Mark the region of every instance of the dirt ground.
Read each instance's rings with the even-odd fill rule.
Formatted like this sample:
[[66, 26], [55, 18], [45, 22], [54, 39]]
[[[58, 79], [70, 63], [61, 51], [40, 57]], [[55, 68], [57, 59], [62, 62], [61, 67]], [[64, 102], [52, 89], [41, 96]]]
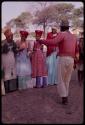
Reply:
[[34, 88], [28, 88], [27, 90], [23, 90], [22, 92], [17, 91], [10, 93], [5, 96], [2, 96], [2, 122], [4, 123], [8, 123], [10, 124], [15, 123], [19, 124], [18, 123], [32, 124], [32, 123], [36, 124], [40, 123], [45, 124], [68, 124], [79, 124], [83, 122], [83, 85], [81, 86], [80, 87], [77, 81], [78, 80], [71, 80], [70, 85], [69, 99], [69, 103], [68, 106], [63, 106], [61, 103], [61, 99], [58, 95], [57, 90], [57, 85], [51, 86], [49, 86], [45, 88], [38, 88], [40, 89]]

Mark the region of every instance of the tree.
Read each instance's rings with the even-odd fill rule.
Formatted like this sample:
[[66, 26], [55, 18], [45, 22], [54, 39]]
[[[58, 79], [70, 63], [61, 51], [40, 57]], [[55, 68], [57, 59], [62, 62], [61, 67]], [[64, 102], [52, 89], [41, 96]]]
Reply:
[[46, 11], [48, 12], [43, 11], [45, 10], [48, 3], [46, 2], [38, 2], [38, 5], [43, 9], [39, 10], [38, 7], [35, 14], [36, 17], [38, 17], [33, 20], [33, 24], [43, 25], [44, 35], [44, 39], [45, 37], [45, 31], [47, 24], [47, 15], [49, 15], [45, 13], [49, 13], [47, 9]]
[[6, 23], [7, 26], [11, 28], [15, 27], [14, 26], [14, 23], [15, 19], [11, 19], [10, 21]]
[[83, 27], [83, 22], [84, 24], [83, 20], [79, 19], [76, 19], [72, 21], [72, 26], [76, 28]]
[[35, 24], [36, 23], [39, 25], [43, 25], [44, 33], [45, 36], [45, 31], [46, 27], [51, 15], [51, 10], [48, 8], [47, 8], [43, 10], [38, 12], [36, 15], [37, 17], [34, 21], [33, 23]]
[[73, 4], [61, 3], [57, 4], [54, 4], [53, 6], [53, 4], [48, 6], [41, 10], [37, 10], [36, 17], [34, 21], [34, 23], [39, 25], [43, 25], [44, 33], [45, 31], [45, 29], [48, 24], [49, 26], [49, 23], [56, 23], [58, 26], [61, 20], [66, 20], [66, 19], [73, 23], [72, 25], [78, 27], [76, 26], [80, 26], [80, 28], [83, 24], [83, 20], [80, 18], [83, 18], [83, 7], [77, 8], [75, 8]]
[[16, 18], [11, 20], [6, 24], [9, 25], [11, 28], [15, 26], [21, 28], [26, 28], [27, 26], [26, 25], [30, 23], [32, 21], [33, 15], [32, 17], [31, 13], [27, 12], [23, 12]]
[[72, 24], [75, 28], [79, 27], [83, 27], [84, 21], [83, 19], [84, 13], [83, 7], [79, 7], [81, 8], [74, 8], [73, 11], [72, 20]]
[[54, 14], [51, 14], [54, 16], [51, 18], [54, 18], [57, 24], [58, 22], [58, 25], [60, 21], [64, 19], [66, 19], [70, 20], [72, 15], [72, 10], [74, 9], [74, 5], [65, 3], [61, 3], [63, 4], [57, 4], [53, 6], [54, 10]]
[[77, 18], [82, 17], [84, 16], [84, 12], [83, 7], [79, 7], [81, 8], [77, 8], [73, 10], [73, 18]]
[[33, 15], [32, 17], [31, 13], [27, 12], [22, 12], [24, 13], [20, 13], [22, 14], [18, 16], [18, 20], [19, 18], [22, 22], [23, 20], [23, 23], [28, 23], [32, 21]]
[[37, 11], [36, 16], [36, 17], [33, 23], [35, 23], [39, 25], [43, 25], [44, 32], [45, 34], [45, 29], [48, 24], [54, 22], [58, 23], [59, 25], [60, 20], [65, 19], [70, 19], [71, 18], [71, 14], [70, 13], [74, 7], [72, 4], [64, 4], [66, 3], [62, 4], [50, 5], [46, 7], [43, 8], [45, 9], [39, 10]]

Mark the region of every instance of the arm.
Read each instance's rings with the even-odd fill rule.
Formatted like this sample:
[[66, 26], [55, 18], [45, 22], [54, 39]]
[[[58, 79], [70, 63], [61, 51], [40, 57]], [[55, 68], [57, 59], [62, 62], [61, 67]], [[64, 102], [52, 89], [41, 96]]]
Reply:
[[52, 33], [48, 33], [47, 36], [46, 40], [47, 39], [52, 39], [51, 34]]
[[7, 54], [9, 51], [9, 49], [6, 43], [2, 46], [2, 48], [1, 52], [4, 54]]
[[17, 51], [17, 46], [15, 42], [13, 42], [13, 51], [16, 55]]
[[64, 38], [64, 35], [61, 33], [60, 33], [53, 39], [46, 40], [42, 40], [41, 39], [40, 44], [44, 44], [48, 46], [52, 45], [55, 46], [56, 45], [57, 46], [60, 41], [61, 43]]
[[36, 51], [37, 45], [34, 41], [33, 51]]
[[27, 47], [27, 51], [28, 55], [27, 53], [28, 57], [31, 57], [32, 53], [31, 43], [29, 42], [28, 41]]

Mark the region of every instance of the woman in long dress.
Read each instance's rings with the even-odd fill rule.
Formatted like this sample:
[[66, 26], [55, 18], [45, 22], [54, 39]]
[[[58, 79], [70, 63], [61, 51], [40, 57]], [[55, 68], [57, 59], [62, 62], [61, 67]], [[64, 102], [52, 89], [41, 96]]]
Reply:
[[4, 33], [4, 34], [6, 37], [6, 39], [2, 41], [2, 62], [4, 74], [3, 79], [5, 87], [5, 92], [7, 93], [12, 91], [17, 90], [17, 86], [16, 75], [16, 64], [15, 60], [16, 50], [16, 45], [13, 39], [13, 32], [12, 34], [11, 29], [7, 29]]
[[[58, 84], [58, 80], [57, 75], [58, 71], [56, 70], [58, 70], [57, 66], [58, 60], [58, 47], [54, 46], [56, 45], [52, 46], [48, 45], [47, 48], [47, 60], [48, 74], [48, 85], [54, 85]], [[49, 32], [47, 35], [47, 40], [53, 39], [54, 38], [58, 35], [56, 27], [52, 27], [52, 32]]]
[[22, 39], [16, 42], [18, 50], [17, 48], [16, 64], [17, 62], [17, 70], [18, 82], [18, 86], [19, 90], [25, 89], [28, 88], [28, 81], [31, 80], [31, 65], [30, 58], [29, 53], [30, 55], [29, 47], [27, 39], [26, 41], [28, 34], [28, 32], [24, 31], [20, 31], [21, 38]]
[[42, 51], [42, 45], [39, 44], [40, 39], [42, 35], [42, 31], [38, 30], [35, 31], [36, 37], [36, 42], [35, 40], [33, 49], [32, 58], [32, 77], [35, 78], [36, 78], [36, 86], [33, 87], [37, 88], [46, 87], [47, 85], [47, 72], [46, 61], [44, 55]]

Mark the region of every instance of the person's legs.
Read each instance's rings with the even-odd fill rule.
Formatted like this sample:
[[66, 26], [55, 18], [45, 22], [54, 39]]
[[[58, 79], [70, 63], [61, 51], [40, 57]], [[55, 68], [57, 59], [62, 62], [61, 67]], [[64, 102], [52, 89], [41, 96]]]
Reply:
[[[69, 93], [69, 83], [70, 83], [71, 77], [72, 76], [72, 71], [73, 71], [73, 62], [72, 63], [71, 62], [69, 62], [69, 64], [68, 67], [66, 67], [66, 75], [65, 75], [65, 86], [66, 86], [66, 91], [67, 91], [67, 98]], [[70, 60], [69, 60], [70, 61]]]
[[27, 83], [28, 77], [27, 76], [23, 76], [23, 89], [27, 89]]
[[11, 92], [17, 90], [18, 86], [17, 85], [17, 80], [15, 79], [10, 79], [12, 80], [8, 80], [4, 82], [5, 89], [6, 93]]
[[57, 84], [56, 81], [56, 75], [57, 71], [56, 73], [57, 66], [55, 65], [57, 65], [56, 60], [56, 52], [54, 52], [53, 55], [53, 61], [52, 70], [53, 68], [52, 73], [52, 82], [53, 84]]
[[36, 78], [36, 86], [33, 88], [38, 88], [42, 87], [42, 77], [38, 76]]
[[46, 87], [47, 85], [47, 76], [43, 76], [42, 79], [42, 87]]
[[70, 81], [73, 68], [74, 60], [70, 58], [64, 57], [66, 58], [62, 57], [59, 59], [58, 68], [58, 80], [59, 84], [57, 86], [58, 92], [60, 96], [61, 98], [62, 96], [62, 102], [63, 104], [67, 104], [68, 100], [68, 96], [69, 84]]
[[17, 89], [17, 79], [12, 79], [10, 80], [9, 81], [9, 86], [10, 92], [18, 90]]
[[69, 89], [69, 84], [70, 82], [73, 69], [74, 61], [72, 58], [67, 58], [66, 61], [65, 65], [66, 63], [65, 68], [65, 74], [64, 81], [66, 89], [66, 95], [67, 93], [66, 99], [66, 103], [68, 103], [68, 99]]
[[30, 75], [29, 75], [27, 76], [26, 77], [26, 87], [29, 88], [33, 88], [33, 82], [32, 84], [33, 81]]
[[58, 82], [58, 63], [59, 59], [58, 55], [56, 60], [55, 67], [55, 83], [57, 86]]
[[65, 62], [62, 57], [59, 57], [58, 66], [58, 75], [57, 73], [58, 77], [58, 81], [57, 90], [60, 97], [66, 97], [67, 96], [66, 91], [66, 89], [64, 81], [65, 70], [64, 66], [64, 62]]
[[52, 81], [53, 74], [52, 74], [54, 66], [53, 68], [53, 62], [52, 55], [51, 55], [47, 57], [47, 63], [48, 75], [48, 85], [52, 85], [53, 84]]
[[24, 77], [20, 76], [18, 78], [18, 86], [19, 90], [22, 90], [23, 88], [24, 80], [23, 82], [23, 78]]

